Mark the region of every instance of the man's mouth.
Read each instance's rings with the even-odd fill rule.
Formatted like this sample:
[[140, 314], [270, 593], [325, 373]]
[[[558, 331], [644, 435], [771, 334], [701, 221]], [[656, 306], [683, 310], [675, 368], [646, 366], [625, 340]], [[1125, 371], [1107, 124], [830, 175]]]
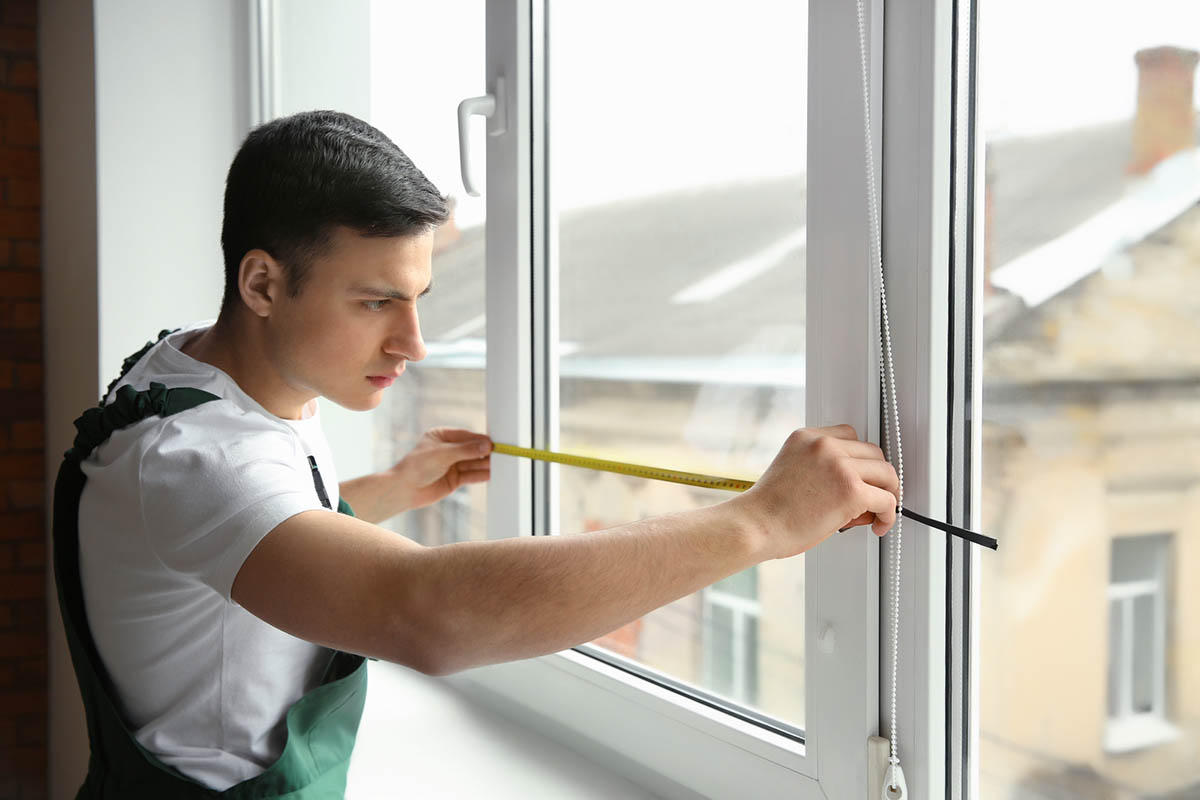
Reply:
[[374, 386], [381, 389], [389, 386], [404, 372], [405, 368], [402, 364], [396, 371], [385, 375], [376, 375], [368, 376], [367, 379]]

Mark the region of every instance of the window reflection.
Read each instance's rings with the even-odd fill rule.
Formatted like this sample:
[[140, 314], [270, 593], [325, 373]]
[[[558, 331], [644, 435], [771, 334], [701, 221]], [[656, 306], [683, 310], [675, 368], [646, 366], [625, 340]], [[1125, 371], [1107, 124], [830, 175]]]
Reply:
[[[557, 245], [560, 303], [559, 449], [605, 458], [752, 479], [761, 474], [790, 432], [804, 423], [805, 354], [807, 2], [748, 0], [735, 9], [699, 4], [616, 0], [602, 5], [552, 1], [549, 7], [550, 198]], [[804, 717], [804, 565], [801, 557], [764, 565], [668, 605], [597, 640], [595, 644], [664, 676], [802, 728]], [[604, 528], [657, 514], [693, 509], [729, 499], [724, 493], [564, 468], [559, 471], [559, 531], [565, 534]]]

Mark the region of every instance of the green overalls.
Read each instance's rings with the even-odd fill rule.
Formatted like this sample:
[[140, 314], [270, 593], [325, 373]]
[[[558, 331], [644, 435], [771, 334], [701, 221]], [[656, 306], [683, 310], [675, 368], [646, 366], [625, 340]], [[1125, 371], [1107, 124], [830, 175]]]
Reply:
[[[287, 741], [281, 756], [263, 773], [220, 792], [207, 788], [160, 761], [140, 744], [125, 725], [114, 704], [112, 691], [87, 623], [79, 569], [78, 513], [85, 477], [79, 464], [115, 431], [151, 416], [169, 416], [218, 398], [210, 393], [190, 388], [169, 388], [154, 382], [141, 393], [128, 386], [120, 388], [112, 404], [89, 409], [74, 423], [79, 432], [58, 473], [54, 496], [53, 553], [57, 588], [71, 656], [84, 703], [91, 751], [88, 774], [76, 798], [143, 798], [189, 800], [193, 798], [229, 798], [240, 800], [338, 798], [344, 795], [348, 766], [365, 701], [367, 670], [364, 657], [336, 651], [320, 685], [299, 699], [286, 713]], [[126, 359], [115, 385], [153, 345], [149, 342], [144, 349]], [[340, 501], [338, 511], [354, 515], [346, 501]]]

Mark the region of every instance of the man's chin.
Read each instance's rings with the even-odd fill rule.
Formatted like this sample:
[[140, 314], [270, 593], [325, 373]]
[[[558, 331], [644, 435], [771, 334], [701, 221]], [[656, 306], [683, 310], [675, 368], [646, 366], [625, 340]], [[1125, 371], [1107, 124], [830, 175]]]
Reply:
[[378, 390], [367, 395], [347, 396], [341, 396], [325, 395], [326, 399], [348, 410], [355, 411], [369, 411], [375, 409], [381, 404], [383, 397], [383, 390]]

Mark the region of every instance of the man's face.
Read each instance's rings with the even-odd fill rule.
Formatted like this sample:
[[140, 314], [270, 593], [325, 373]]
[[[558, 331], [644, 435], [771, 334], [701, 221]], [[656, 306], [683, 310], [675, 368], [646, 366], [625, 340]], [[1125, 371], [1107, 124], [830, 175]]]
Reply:
[[271, 343], [280, 373], [290, 389], [301, 395], [321, 395], [351, 410], [368, 410], [380, 405], [383, 391], [401, 374], [407, 361], [420, 361], [427, 353], [420, 333], [416, 301], [430, 286], [433, 233], [391, 238], [365, 237], [345, 228], [336, 228], [327, 252], [315, 258], [298, 297], [284, 299], [272, 313]]

